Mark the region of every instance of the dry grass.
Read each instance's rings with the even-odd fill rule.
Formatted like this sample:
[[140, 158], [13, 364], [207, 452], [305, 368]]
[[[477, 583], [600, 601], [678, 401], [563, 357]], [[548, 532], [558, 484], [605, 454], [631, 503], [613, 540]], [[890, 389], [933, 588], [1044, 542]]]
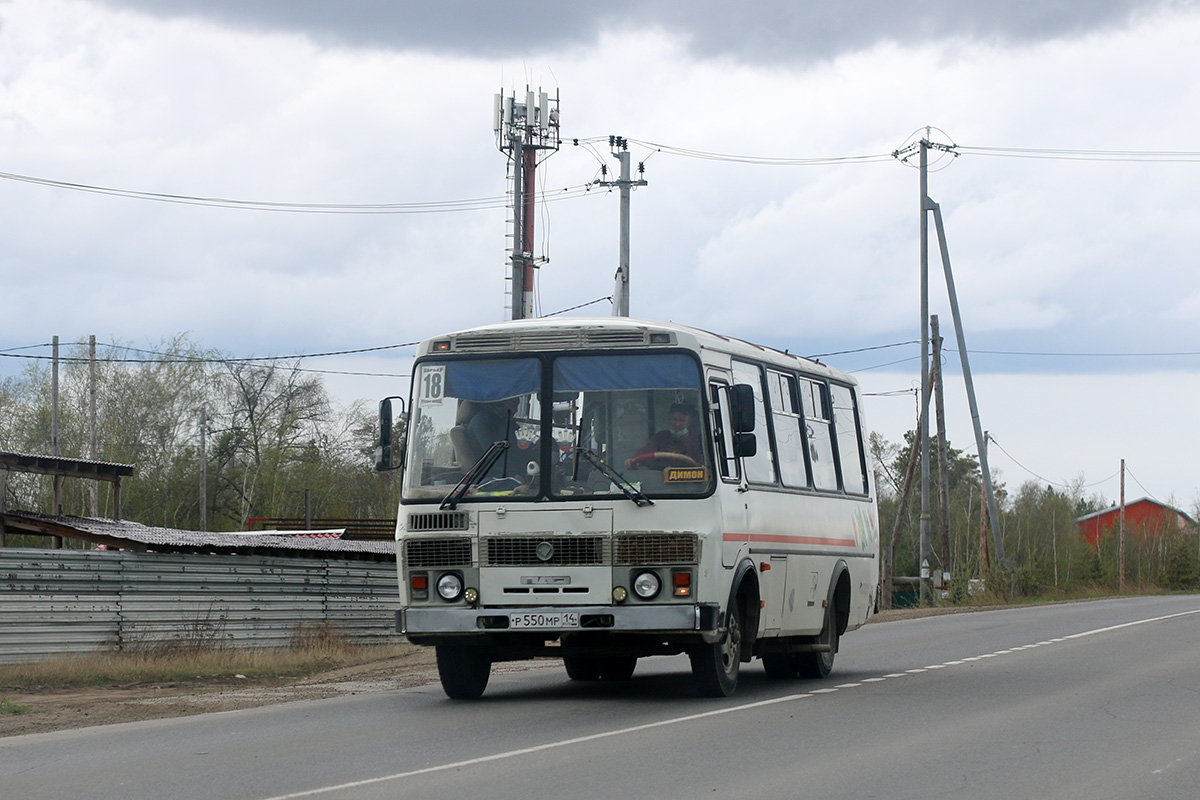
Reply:
[[176, 643], [162, 643], [156, 646], [116, 652], [100, 652], [63, 656], [45, 661], [0, 665], [0, 687], [28, 689], [92, 686], [127, 686], [136, 684], [240, 678], [269, 682], [274, 679], [293, 678], [404, 655], [415, 649], [412, 645], [402, 644], [367, 646], [354, 645], [325, 627], [297, 631], [292, 647], [252, 649], [246, 648], [180, 646]]

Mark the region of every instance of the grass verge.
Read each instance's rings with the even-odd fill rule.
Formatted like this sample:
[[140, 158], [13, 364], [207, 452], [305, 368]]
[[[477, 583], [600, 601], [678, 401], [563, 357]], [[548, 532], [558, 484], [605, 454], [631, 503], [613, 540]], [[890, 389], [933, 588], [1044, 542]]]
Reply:
[[122, 686], [148, 683], [214, 681], [233, 679], [248, 679], [261, 682], [300, 677], [340, 668], [408, 655], [417, 648], [407, 644], [365, 646], [348, 644], [337, 640], [315, 640], [284, 648], [255, 649], [239, 648], [176, 649], [162, 648], [116, 652], [101, 652], [59, 657], [45, 661], [0, 665], [0, 687], [25, 690], [93, 686]]

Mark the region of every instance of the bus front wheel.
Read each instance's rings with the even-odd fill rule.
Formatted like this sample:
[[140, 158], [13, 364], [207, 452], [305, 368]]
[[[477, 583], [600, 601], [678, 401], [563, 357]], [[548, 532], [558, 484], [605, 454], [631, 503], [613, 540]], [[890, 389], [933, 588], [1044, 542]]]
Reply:
[[436, 645], [436, 659], [440, 680], [445, 694], [451, 699], [476, 699], [484, 693], [490, 676], [491, 659], [485, 648], [459, 645]]
[[700, 694], [711, 697], [727, 697], [733, 694], [738, 683], [743, 643], [744, 613], [739, 596], [729, 614], [726, 636], [717, 644], [700, 646], [689, 653], [693, 674]]

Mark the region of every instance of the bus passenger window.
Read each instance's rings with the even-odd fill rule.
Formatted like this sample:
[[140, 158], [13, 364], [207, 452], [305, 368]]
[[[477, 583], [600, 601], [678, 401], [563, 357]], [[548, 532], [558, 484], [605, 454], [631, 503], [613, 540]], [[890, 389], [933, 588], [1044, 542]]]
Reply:
[[769, 440], [769, 433], [766, 410], [762, 390], [762, 379], [760, 369], [757, 365], [734, 361], [733, 368], [735, 383], [749, 385], [754, 389], [755, 431], [759, 441], [756, 455], [743, 459], [746, 478], [748, 482], [763, 484], [776, 484], [773, 452]]
[[849, 387], [834, 384], [830, 385], [839, 459], [845, 492], [856, 494], [866, 494], [867, 487], [861, 442], [861, 437], [854, 397]]
[[838, 490], [837, 477], [826, 398], [826, 387], [823, 382], [801, 379], [801, 396], [808, 447], [808, 455], [810, 460], [814, 486], [818, 489], [829, 490]]
[[800, 488], [808, 487], [809, 481], [804, 454], [803, 438], [801, 432], [801, 418], [795, 378], [789, 375], [768, 370], [768, 390], [774, 425], [776, 448], [781, 478], [785, 486]]

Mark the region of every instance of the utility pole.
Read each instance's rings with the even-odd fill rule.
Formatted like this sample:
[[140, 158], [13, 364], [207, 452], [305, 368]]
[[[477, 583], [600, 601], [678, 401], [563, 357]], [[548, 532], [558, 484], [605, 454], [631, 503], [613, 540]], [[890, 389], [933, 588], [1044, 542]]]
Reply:
[[[98, 459], [97, 408], [97, 374], [96, 351], [96, 338], [94, 334], [89, 336], [89, 429], [90, 437], [89, 458], [94, 461]], [[98, 517], [98, 505], [99, 481], [89, 481], [90, 509], [90, 514], [93, 518]]]
[[1119, 582], [1119, 592], [1123, 594], [1125, 590], [1125, 459], [1121, 459], [1120, 466], [1120, 504], [1119, 527], [1118, 564]]
[[615, 277], [612, 316], [629, 317], [630, 285], [630, 213], [631, 187], [648, 185], [644, 178], [644, 163], [639, 163], [638, 168], [639, 179], [635, 181], [631, 179], [631, 157], [628, 151], [628, 141], [621, 137], [609, 136], [609, 144], [614, 156], [618, 158], [620, 166], [619, 181], [601, 181], [599, 185], [608, 187], [617, 186], [620, 192], [619, 241], [619, 262]]
[[938, 314], [930, 317], [933, 351], [933, 389], [938, 441], [939, 494], [942, 513], [941, 524], [941, 571], [948, 573], [952, 572], [950, 560], [950, 517], [949, 502], [948, 447], [944, 408], [944, 388], [942, 378], [941, 360], [943, 338], [940, 336]]
[[200, 468], [200, 502], [199, 515], [201, 532], [207, 531], [207, 468], [206, 439], [208, 420], [206, 407], [201, 407], [200, 412], [200, 446], [199, 450]]
[[[559, 147], [559, 99], [557, 94], [552, 100], [547, 93], [540, 91], [536, 94], [527, 87], [523, 104], [519, 102], [515, 92], [507, 97], [498, 92], [494, 97], [493, 126], [498, 148], [508, 156], [512, 164], [513, 190], [513, 241], [510, 260], [511, 304], [511, 319], [533, 318], [534, 314], [534, 271], [538, 265], [534, 255], [534, 209], [536, 197], [536, 168], [538, 163]], [[545, 151], [547, 155], [539, 157], [539, 151]]]
[[[987, 510], [993, 532], [996, 559], [1000, 564], [1004, 561], [1003, 545], [995, 496], [987, 460], [985, 438], [980, 422], [966, 344], [953, 276], [940, 206], [928, 196], [928, 151], [932, 147], [945, 152], [953, 152], [953, 146], [932, 143], [923, 137], [919, 142], [892, 153], [895, 158], [906, 158], [916, 149], [919, 153], [920, 217], [922, 397], [921, 402], [922, 436], [922, 502], [920, 563], [923, 579], [927, 575], [930, 547], [928, 502], [929, 482], [928, 447], [929, 359], [928, 314], [928, 214], [932, 213], [935, 222], [948, 295], [956, 331], [957, 342], [979, 456]], [[922, 581], [922, 603], [926, 600], [926, 586]]]
[[934, 217], [950, 305], [956, 332], [957, 344], [979, 457], [981, 474], [990, 521], [992, 528], [997, 562], [1003, 566], [1004, 552], [997, 505], [988, 462], [986, 440], [982, 429], [969, 361], [968, 351], [950, 261], [940, 205], [930, 200], [929, 205]]
[[[991, 563], [987, 533], [987, 507], [984, 488], [981, 484], [980, 525], [980, 574], [982, 578], [991, 569]], [[985, 431], [984, 440], [984, 447], [986, 450], [989, 433]]]
[[[59, 335], [54, 335], [52, 341], [52, 405], [51, 428], [51, 445], [52, 455], [56, 458], [60, 455], [59, 438]], [[62, 516], [62, 497], [63, 479], [61, 475], [56, 474], [52, 479], [52, 496], [53, 516]], [[63, 545], [62, 537], [54, 536], [51, 540], [51, 549], [60, 549]]]
[[[54, 458], [60, 456], [59, 428], [59, 390], [60, 358], [59, 335], [54, 335], [52, 341], [52, 406], [51, 429], [51, 451]], [[53, 479], [53, 515], [62, 516], [62, 476], [56, 475]]]
[[922, 138], [919, 143], [920, 195], [920, 333], [921, 361], [920, 442], [921, 473], [920, 496], [921, 502], [919, 536], [919, 602], [924, 607], [931, 600], [928, 584], [931, 552], [929, 495], [930, 479], [929, 456], [929, 433], [928, 416], [930, 392], [929, 369], [929, 345], [928, 312], [929, 302], [928, 279], [928, 218], [927, 214], [928, 158], [928, 141]]

